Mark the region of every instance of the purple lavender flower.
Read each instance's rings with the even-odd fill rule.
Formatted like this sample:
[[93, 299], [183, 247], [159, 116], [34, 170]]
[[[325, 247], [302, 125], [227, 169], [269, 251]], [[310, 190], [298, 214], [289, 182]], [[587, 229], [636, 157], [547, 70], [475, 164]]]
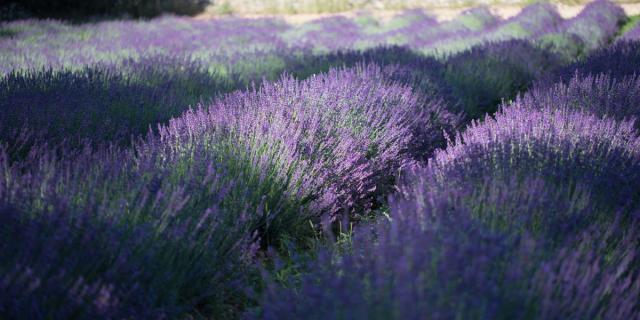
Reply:
[[539, 317], [551, 319], [571, 318], [637, 319], [640, 315], [638, 300], [640, 293], [640, 275], [638, 271], [639, 260], [637, 247], [640, 240], [637, 221], [629, 223], [621, 220], [609, 226], [603, 225], [588, 229], [566, 245], [552, 258], [540, 265], [533, 278], [533, 289], [539, 296]]
[[259, 309], [247, 314], [248, 319], [272, 319], [304, 317], [310, 319], [345, 318], [404, 319], [431, 318], [435, 319], [466, 318], [521, 317], [525, 311], [525, 300], [518, 290], [517, 276], [525, 273], [526, 268], [518, 263], [513, 252], [526, 247], [525, 242], [493, 232], [474, 221], [471, 214], [473, 202], [456, 192], [419, 194], [419, 201], [392, 201], [391, 206], [391, 221], [384, 219], [373, 226], [358, 228], [346, 252], [326, 250], [320, 252], [317, 259], [291, 288], [272, 283], [266, 290]]
[[432, 174], [442, 181], [447, 181], [449, 176], [460, 176], [469, 179], [478, 179], [489, 174], [504, 177], [518, 177], [532, 173], [559, 183], [579, 184], [589, 186], [595, 194], [600, 196], [604, 205], [616, 207], [638, 203], [637, 189], [640, 184], [639, 168], [640, 162], [640, 143], [633, 121], [617, 121], [588, 114], [573, 110], [559, 109], [548, 109], [536, 110], [520, 101], [495, 114], [494, 118], [488, 117], [482, 122], [474, 122], [462, 133], [458, 135], [452, 145], [445, 150], [439, 152], [430, 160], [429, 167]]
[[607, 74], [612, 77], [619, 79], [626, 76], [632, 76], [636, 74], [640, 67], [640, 42], [628, 41], [619, 41], [611, 45], [601, 48], [590, 53], [587, 57], [565, 67], [557, 71], [557, 78], [566, 81], [573, 77], [576, 72], [585, 75], [590, 74], [594, 75], [601, 74]]
[[332, 69], [326, 74], [314, 76], [304, 81], [298, 81], [286, 76], [276, 83], [266, 83], [258, 90], [234, 93], [204, 109], [200, 108], [189, 112], [160, 129], [162, 139], [178, 146], [206, 143], [210, 134], [220, 135], [247, 150], [249, 159], [255, 169], [265, 166], [293, 192], [292, 196], [310, 201], [315, 212], [336, 214], [346, 208], [351, 212], [367, 212], [375, 203], [377, 196], [388, 192], [394, 176], [399, 168], [437, 148], [443, 141], [442, 130], [455, 127], [456, 118], [444, 110], [441, 99], [434, 97], [428, 100], [413, 94], [410, 88], [390, 82], [380, 67], [371, 65], [341, 70]]
[[577, 73], [567, 82], [561, 82], [551, 85], [542, 81], [537, 83], [535, 87], [516, 99], [516, 104], [538, 109], [563, 110], [578, 110], [604, 117], [609, 117], [618, 120], [636, 120], [636, 127], [640, 124], [637, 120], [640, 115], [640, 79], [636, 76], [629, 76], [617, 79], [608, 74], [590, 75], [584, 76]]

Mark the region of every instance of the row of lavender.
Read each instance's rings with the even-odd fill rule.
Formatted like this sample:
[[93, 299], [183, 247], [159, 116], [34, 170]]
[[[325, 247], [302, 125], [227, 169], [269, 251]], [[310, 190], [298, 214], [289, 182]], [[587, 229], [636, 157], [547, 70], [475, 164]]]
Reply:
[[24, 160], [11, 160], [10, 150], [2, 148], [0, 197], [2, 204], [2, 246], [0, 312], [8, 317], [48, 318], [89, 317], [172, 317], [189, 312], [229, 316], [246, 303], [247, 291], [255, 286], [256, 271], [252, 271], [255, 254], [269, 247], [282, 248], [289, 239], [302, 247], [318, 231], [316, 226], [329, 223], [335, 216], [348, 214], [356, 219], [373, 211], [392, 187], [395, 174], [424, 153], [444, 144], [443, 131], [452, 131], [459, 119], [445, 110], [442, 99], [414, 94], [410, 87], [387, 80], [399, 71], [394, 67], [360, 66], [350, 69], [339, 69], [301, 82], [286, 76], [272, 84], [264, 84], [260, 89], [233, 93], [207, 107], [192, 110], [160, 127], [158, 135], [150, 135], [129, 148], [51, 150], [50, 145], [31, 146]]
[[[121, 67], [95, 68], [61, 72], [49, 71], [22, 75], [13, 73], [0, 81], [0, 107], [5, 111], [0, 114], [0, 139], [11, 142], [14, 154], [24, 154], [24, 148], [36, 142], [65, 143], [71, 146], [89, 144], [95, 146], [113, 143], [125, 145], [151, 131], [157, 133], [157, 125], [165, 122], [200, 102], [208, 103], [205, 97], [215, 98], [235, 89], [248, 87], [242, 78], [210, 74], [194, 63], [185, 64], [182, 60], [152, 58], [137, 62], [131, 61]], [[467, 121], [495, 111], [501, 99], [512, 99], [519, 90], [527, 88], [535, 79], [549, 75], [562, 64], [562, 59], [553, 53], [532, 46], [524, 41], [515, 40], [475, 48], [451, 57], [444, 63], [400, 47], [378, 48], [365, 51], [346, 51], [317, 56], [301, 56], [287, 61], [287, 73], [302, 79], [327, 71], [332, 67], [353, 66], [362, 62], [398, 68], [391, 79], [409, 86], [426, 96], [438, 95], [446, 101], [447, 109]], [[136, 70], [127, 75], [127, 69]]]
[[415, 166], [404, 178], [397, 193], [391, 197], [388, 219], [358, 228], [349, 246], [337, 245], [321, 249], [315, 260], [300, 263], [305, 271], [301, 276], [272, 282], [266, 290], [260, 307], [249, 313], [248, 318], [273, 319], [294, 318], [317, 319], [450, 319], [454, 318], [511, 319], [636, 319], [640, 317], [640, 234], [638, 230], [640, 213], [640, 126], [637, 121], [640, 111], [639, 44], [623, 42], [597, 53], [591, 58], [569, 67], [558, 75], [574, 74], [557, 82], [539, 81], [534, 88], [483, 121], [475, 121], [425, 164]]
[[[448, 146], [426, 161], [436, 148], [445, 148], [446, 132], [453, 134], [463, 118], [453, 111], [436, 83], [407, 81], [413, 78], [429, 79], [392, 64], [381, 67], [372, 64], [332, 70], [302, 81], [287, 76], [256, 89], [227, 95], [207, 106], [191, 110], [129, 147], [56, 149], [50, 145], [31, 145], [17, 161], [5, 141], [1, 161], [2, 245], [0, 313], [10, 318], [176, 317], [187, 313], [231, 318], [258, 300], [260, 306], [246, 316], [263, 318], [332, 317], [407, 318], [428, 314], [435, 318], [557, 316], [561, 310], [568, 317], [632, 318], [637, 316], [638, 274], [636, 222], [640, 181], [640, 141], [633, 120], [639, 113], [640, 82], [633, 71], [640, 62], [638, 43], [623, 43], [545, 77], [567, 79], [548, 88], [545, 81], [485, 122], [475, 122]], [[255, 262], [274, 260], [269, 247], [279, 252], [313, 247], [320, 230], [328, 231], [339, 216], [361, 221], [376, 212], [386, 212], [385, 201], [403, 168], [413, 170], [389, 205], [390, 220], [359, 228], [346, 255], [322, 249], [294, 290], [270, 283], [260, 299], [255, 292], [265, 275]], [[605, 68], [607, 74], [591, 74]]]
[[251, 61], [251, 69], [255, 68], [254, 60], [267, 59], [265, 68], [276, 68], [284, 63], [282, 55], [293, 55], [311, 52], [326, 52], [341, 49], [365, 49], [381, 45], [399, 45], [429, 53], [444, 54], [461, 51], [482, 43], [515, 39], [526, 39], [545, 47], [551, 47], [570, 59], [606, 43], [615, 36], [619, 26], [626, 18], [621, 8], [605, 0], [591, 2], [576, 18], [563, 19], [550, 4], [539, 3], [528, 6], [514, 17], [504, 20], [493, 16], [487, 8], [474, 9], [464, 12], [452, 21], [439, 22], [421, 11], [409, 11], [395, 17], [385, 24], [367, 15], [359, 15], [352, 19], [340, 16], [325, 18], [293, 27], [278, 19], [235, 19], [197, 20], [169, 17], [143, 22], [117, 21], [75, 26], [55, 21], [24, 20], [0, 25], [0, 50], [4, 53], [0, 58], [0, 73], [7, 74], [17, 70], [38, 70], [42, 68], [78, 68], [99, 63], [114, 64], [156, 55], [198, 61], [209, 71], [227, 73], [236, 68], [244, 69], [247, 60]]
[[[494, 111], [501, 99], [511, 99], [517, 91], [526, 89], [533, 80], [570, 58], [581, 55], [585, 49], [599, 46], [612, 38], [624, 16], [620, 8], [606, 1], [597, 1], [587, 6], [577, 18], [562, 20], [551, 5], [538, 4], [527, 7], [519, 15], [504, 21], [493, 17], [486, 8], [474, 9], [449, 22], [438, 23], [420, 11], [405, 12], [382, 27], [367, 19], [328, 18], [293, 28], [280, 21], [267, 19], [254, 20], [242, 19], [206, 21], [167, 18], [143, 22], [104, 22], [93, 25], [73, 26], [54, 21], [19, 21], [2, 25], [0, 67], [5, 75], [0, 80], [0, 108], [8, 110], [0, 115], [0, 139], [16, 140], [27, 128], [32, 136], [26, 140], [67, 140], [73, 144], [88, 140], [99, 144], [130, 140], [131, 135], [140, 136], [199, 102], [238, 89], [245, 89], [264, 80], [275, 80], [284, 72], [303, 77], [364, 59], [407, 65], [429, 72], [413, 72], [414, 82], [421, 82], [427, 73], [430, 81], [442, 83], [453, 109], [464, 111], [466, 119], [473, 119]], [[382, 44], [400, 44], [407, 49], [393, 48], [381, 53], [379, 49], [334, 53], [339, 48], [363, 48]], [[413, 49], [429, 51], [433, 48], [449, 53], [435, 62], [420, 56]], [[518, 38], [522, 41], [479, 49], [473, 45]], [[369, 26], [352, 36], [349, 31], [355, 28], [344, 23]], [[322, 46], [333, 51], [319, 55]], [[368, 44], [359, 46], [364, 35]]]
[[[247, 73], [200, 63], [178, 53], [180, 43], [155, 40], [160, 54], [149, 59], [128, 55], [120, 62], [59, 73], [57, 61], [45, 72], [15, 72], [2, 80], [0, 176], [0, 293], [0, 314], [9, 318], [151, 318], [189, 316], [237, 317], [247, 306], [260, 305], [247, 317], [284, 318], [336, 316], [413, 317], [403, 311], [425, 312], [435, 318], [448, 317], [453, 309], [464, 317], [499, 315], [556, 315], [554, 307], [569, 312], [593, 305], [586, 315], [637, 316], [637, 260], [633, 255], [638, 239], [626, 227], [636, 216], [638, 179], [638, 133], [629, 119], [637, 115], [638, 79], [627, 73], [640, 63], [637, 44], [623, 43], [610, 50], [597, 51], [591, 58], [562, 69], [563, 57], [523, 41], [510, 41], [474, 48], [439, 61], [399, 47], [312, 55], [290, 52], [279, 57], [267, 52], [252, 57], [278, 57], [277, 65], [249, 72], [277, 78], [247, 89]], [[264, 272], [282, 276], [288, 272], [269, 267], [276, 252], [295, 262], [299, 252], [313, 252], [317, 236], [342, 219], [364, 221], [388, 211], [392, 220], [358, 233], [347, 256], [324, 250], [293, 291], [272, 283], [263, 289]], [[462, 125], [493, 111], [503, 98], [508, 99], [540, 78], [534, 90], [483, 123], [474, 122], [450, 147], [428, 160]], [[564, 281], [571, 276], [558, 271], [595, 276], [589, 296], [570, 296], [584, 284]], [[408, 177], [387, 210], [387, 196], [394, 191], [401, 173], [413, 167], [414, 177]], [[126, 43], [103, 38], [103, 52], [110, 56], [109, 45], [126, 47]], [[608, 244], [593, 253], [584, 235]], [[255, 44], [250, 30], [228, 31]], [[196, 104], [203, 96], [215, 98], [183, 113], [186, 104]], [[533, 272], [541, 275], [529, 284], [521, 275]], [[630, 299], [614, 303], [605, 301], [608, 294]], [[132, 29], [128, 41], [145, 43]], [[469, 40], [498, 29], [472, 32]], [[18, 41], [12, 44], [17, 51], [31, 44]], [[64, 65], [64, 53], [50, 53]], [[70, 50], [72, 56], [88, 48], [80, 46]], [[567, 82], [547, 89], [557, 78]], [[434, 249], [424, 256], [419, 254], [424, 246]], [[128, 144], [113, 143], [134, 135]], [[268, 21], [258, 20], [256, 32]], [[613, 8], [606, 1], [593, 4]], [[150, 22], [144, 28], [163, 27]], [[286, 69], [293, 75], [276, 75]], [[183, 43], [198, 43], [195, 37]]]
[[[327, 18], [294, 28], [276, 20], [242, 20], [198, 21], [175, 18], [167, 18], [145, 22], [105, 22], [94, 25], [72, 26], [53, 21], [20, 21], [2, 25], [2, 31], [0, 64], [5, 74], [0, 81], [0, 108], [7, 110], [0, 115], [2, 126], [0, 137], [4, 140], [66, 140], [73, 145], [85, 141], [100, 144], [118, 141], [129, 142], [131, 135], [138, 136], [180, 114], [189, 106], [237, 89], [245, 89], [264, 80], [275, 80], [284, 72], [303, 77], [367, 58], [373, 62], [398, 63], [430, 71], [413, 73], [414, 82], [424, 81], [426, 72], [430, 81], [442, 83], [453, 109], [464, 111], [466, 119], [474, 119], [494, 110], [501, 99], [511, 99], [517, 91], [526, 89], [531, 81], [571, 57], [580, 55], [587, 39], [594, 48], [612, 38], [624, 15], [618, 7], [606, 1], [595, 1], [574, 19], [562, 20], [551, 5], [538, 4], [527, 7], [516, 17], [503, 21], [492, 16], [486, 8], [474, 9], [449, 22], [439, 23], [419, 11], [406, 12], [380, 28], [368, 19]], [[329, 49], [365, 47], [390, 43], [401, 45], [408, 49], [391, 49], [381, 53], [379, 49], [322, 54], [312, 53], [327, 44], [334, 44]], [[433, 61], [408, 51], [430, 47], [450, 53], [439, 61]], [[532, 44], [514, 42], [483, 49], [472, 48], [457, 54], [455, 50], [493, 41], [501, 41], [514, 38], [524, 39]], [[368, 25], [371, 30], [349, 36], [347, 22]], [[358, 45], [363, 34], [372, 39], [368, 45]], [[24, 134], [25, 126], [32, 137], [17, 139]]]

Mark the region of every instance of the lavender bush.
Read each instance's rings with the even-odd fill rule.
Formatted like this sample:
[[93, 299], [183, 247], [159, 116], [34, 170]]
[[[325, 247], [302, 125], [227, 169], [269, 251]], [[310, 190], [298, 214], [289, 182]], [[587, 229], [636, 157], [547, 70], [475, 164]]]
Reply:
[[86, 141], [96, 144], [111, 142], [129, 142], [131, 137], [146, 134], [150, 127], [179, 115], [189, 106], [241, 86], [241, 80], [215, 72], [211, 73], [196, 63], [166, 58], [150, 58], [138, 62], [128, 61], [119, 67], [109, 66], [87, 67], [78, 71], [63, 71], [45, 70], [27, 73], [14, 72], [0, 80], [0, 107], [3, 111], [0, 115], [0, 140], [11, 142], [25, 129], [38, 138], [55, 144], [65, 140], [74, 144]]
[[590, 3], [581, 11], [579, 15], [572, 19], [567, 21], [560, 27], [565, 33], [577, 35], [585, 44], [585, 50], [588, 51], [599, 48], [612, 40], [615, 36], [619, 28], [627, 19], [625, 12], [622, 8], [607, 0], [597, 0]]
[[551, 85], [543, 82], [537, 83], [535, 87], [527, 92], [516, 100], [516, 104], [538, 109], [561, 110], [578, 110], [604, 117], [613, 118], [619, 120], [636, 120], [636, 127], [640, 124], [637, 120], [640, 115], [640, 79], [636, 76], [629, 76], [617, 79], [607, 74], [591, 75], [583, 76], [577, 73], [568, 82], [561, 82]]
[[[490, 11], [484, 7], [477, 7], [463, 12], [451, 21], [446, 21], [439, 23], [434, 19], [427, 16], [421, 11], [417, 10], [412, 11], [408, 11], [396, 17], [386, 25], [389, 30], [383, 32], [377, 36], [373, 36], [374, 39], [380, 38], [379, 42], [383, 44], [402, 44], [418, 50], [428, 47], [434, 43], [446, 39], [459, 37], [486, 29], [490, 28], [500, 22], [499, 19], [492, 15]], [[400, 22], [406, 22], [399, 28], [392, 28]]]
[[[412, 318], [448, 319], [453, 318], [520, 318], [553, 317], [550, 304], [589, 303], [581, 297], [559, 297], [555, 300], [547, 300], [546, 295], [561, 291], [569, 292], [588, 271], [580, 270], [566, 282], [548, 284], [552, 278], [543, 272], [563, 256], [573, 242], [556, 238], [562, 249], [552, 249], [559, 246], [536, 227], [551, 228], [550, 233], [574, 240], [569, 232], [580, 233], [582, 229], [567, 228], [560, 222], [568, 222], [577, 216], [592, 215], [588, 190], [577, 191], [567, 186], [558, 186], [537, 178], [504, 180], [488, 179], [482, 186], [466, 185], [454, 188], [436, 188], [419, 182], [404, 189], [405, 194], [394, 198], [390, 206], [390, 220], [385, 219], [370, 227], [363, 227], [356, 233], [347, 251], [327, 249], [321, 252], [306, 274], [286, 285], [271, 283], [265, 293], [260, 307], [248, 313], [246, 318], [273, 319], [303, 317], [312, 319], [345, 318], [399, 319]], [[590, 310], [597, 312], [613, 312], [618, 302], [595, 304]], [[621, 276], [613, 289], [623, 291], [629, 287]], [[630, 250], [631, 246], [621, 245], [614, 250]], [[530, 274], [538, 272], [540, 278], [531, 279]], [[609, 269], [600, 274], [614, 276]], [[566, 315], [581, 315], [567, 310]], [[632, 298], [635, 290], [624, 297]], [[635, 305], [627, 299], [627, 306]]]
[[353, 47], [355, 42], [361, 37], [361, 32], [359, 27], [351, 20], [347, 18], [339, 16], [320, 19], [307, 23], [301, 25], [283, 34], [283, 38], [289, 42], [296, 45], [313, 47], [316, 52], [329, 52], [341, 49]]
[[589, 228], [560, 250], [555, 257], [541, 263], [533, 278], [533, 288], [539, 298], [539, 317], [552, 319], [561, 318], [587, 318], [632, 319], [640, 317], [640, 308], [638, 308], [638, 297], [640, 297], [640, 281], [638, 251], [639, 240], [636, 221], [629, 223], [620, 221], [608, 227]]
[[[526, 314], [524, 300], [516, 289], [519, 285], [514, 281], [517, 275], [526, 270], [526, 266], [516, 265], [517, 248], [526, 246], [526, 241], [507, 237], [487, 229], [472, 219], [464, 197], [452, 192], [425, 195], [418, 201], [394, 201], [391, 205], [391, 221], [384, 219], [370, 228], [363, 228], [356, 233], [346, 254], [337, 254], [329, 250], [320, 252], [317, 260], [309, 267], [309, 271], [287, 287], [273, 283], [267, 289], [259, 308], [248, 314], [247, 318], [272, 319], [304, 317], [309, 319], [346, 318], [399, 319], [426, 317], [434, 319], [516, 317]], [[506, 290], [501, 284], [514, 286], [513, 290]], [[511, 270], [506, 270], [505, 263], [509, 263]]]
[[495, 42], [519, 39], [524, 40], [533, 40], [542, 35], [552, 30], [563, 21], [553, 5], [546, 3], [537, 3], [526, 7], [517, 15], [511, 18], [489, 25], [485, 28], [476, 31], [455, 33], [438, 41], [431, 42], [428, 47], [422, 48], [421, 51], [432, 54], [451, 54], [470, 49], [470, 48], [490, 42]]
[[518, 92], [526, 90], [535, 80], [543, 77], [560, 65], [560, 59], [552, 53], [535, 47], [524, 41], [514, 40], [476, 47], [448, 58], [445, 63], [444, 79], [451, 87], [454, 95], [460, 99], [462, 107], [468, 119], [477, 119], [488, 113], [495, 112], [502, 99], [510, 99], [516, 96]]
[[321, 55], [305, 55], [300, 58], [295, 57], [286, 61], [286, 72], [300, 78], [306, 78], [321, 73], [326, 72], [331, 68], [348, 67], [363, 63], [367, 64], [372, 63], [382, 66], [386, 76], [390, 80], [410, 86], [416, 91], [428, 97], [437, 96], [445, 98], [447, 110], [457, 114], [462, 112], [457, 97], [453, 95], [450, 85], [444, 80], [444, 69], [442, 63], [434, 58], [422, 56], [407, 48], [398, 46], [383, 46], [365, 50], [343, 50]]
[[332, 69], [327, 74], [315, 76], [301, 82], [286, 76], [276, 83], [266, 83], [259, 89], [244, 93], [238, 92], [206, 108], [201, 108], [188, 112], [179, 119], [172, 120], [167, 127], [161, 129], [161, 138], [173, 142], [178, 147], [208, 142], [210, 133], [224, 132], [232, 143], [244, 147], [251, 162], [271, 164], [272, 169], [259, 175], [268, 173], [284, 182], [286, 188], [315, 207], [314, 212], [336, 214], [342, 211], [365, 213], [375, 205], [377, 196], [385, 194], [392, 185], [393, 178], [398, 169], [419, 157], [423, 157], [444, 143], [443, 130], [452, 130], [456, 125], [457, 118], [445, 110], [441, 98], [414, 95], [409, 87], [398, 85], [386, 79], [386, 71], [374, 65], [341, 70]]
[[108, 317], [173, 317], [196, 311], [220, 315], [231, 314], [233, 305], [243, 302], [244, 278], [250, 275], [247, 268], [253, 240], [249, 223], [255, 209], [238, 196], [252, 191], [249, 180], [228, 168], [224, 162], [213, 162], [204, 157], [190, 167], [150, 143], [133, 152], [114, 149], [94, 152], [88, 149], [78, 152], [52, 152], [43, 147], [32, 149], [29, 159], [18, 162], [11, 162], [3, 150], [0, 162], [3, 169], [0, 196], [2, 207], [2, 278], [0, 285], [5, 293], [0, 300], [0, 312], [9, 317], [50, 318], [78, 317], [83, 318]]
[[0, 284], [0, 318], [66, 319], [127, 318], [404, 318], [635, 318], [639, 316], [637, 237], [640, 179], [640, 139], [636, 117], [638, 113], [637, 43], [623, 40], [607, 46], [626, 17], [617, 5], [598, 0], [573, 19], [563, 19], [552, 4], [536, 3], [506, 21], [492, 15], [488, 8], [472, 9], [449, 21], [440, 22], [422, 10], [407, 11], [385, 22], [365, 13], [290, 25], [277, 18], [250, 19], [233, 17], [205, 20], [167, 16], [145, 21], [103, 21], [74, 25], [54, 20], [22, 20], [0, 23]]
[[637, 188], [640, 184], [640, 178], [638, 174], [640, 142], [633, 121], [617, 121], [588, 114], [573, 110], [559, 109], [547, 109], [537, 110], [519, 101], [495, 114], [494, 118], [488, 117], [482, 122], [474, 122], [462, 133], [458, 135], [452, 145], [445, 150], [436, 153], [429, 166], [437, 180], [446, 181], [454, 175], [471, 179], [481, 178], [488, 174], [504, 177], [516, 177], [525, 176], [532, 172], [558, 183], [586, 185], [603, 201], [603, 205], [615, 207], [634, 206], [638, 204]]
[[640, 43], [632, 41], [619, 41], [611, 45], [604, 47], [594, 51], [585, 58], [578, 61], [556, 71], [556, 79], [567, 81], [577, 72], [584, 75], [590, 74], [595, 75], [603, 73], [609, 75], [614, 78], [619, 78], [635, 75], [640, 65]]
[[[602, 119], [574, 111], [536, 111], [515, 105], [505, 109], [481, 124], [474, 124], [462, 134], [457, 143], [438, 153], [426, 168], [416, 169], [390, 203], [389, 219], [384, 219], [371, 227], [362, 226], [356, 233], [347, 249], [334, 248], [320, 254], [307, 273], [287, 284], [271, 283], [263, 296], [261, 306], [247, 314], [247, 318], [273, 319], [294, 317], [399, 319], [410, 318], [539, 318], [604, 316], [619, 319], [637, 316], [638, 278], [636, 251], [637, 237], [635, 230], [637, 210], [619, 212], [636, 195], [639, 139], [630, 123]], [[606, 185], [607, 196], [603, 198], [602, 182], [609, 179], [625, 185]]]

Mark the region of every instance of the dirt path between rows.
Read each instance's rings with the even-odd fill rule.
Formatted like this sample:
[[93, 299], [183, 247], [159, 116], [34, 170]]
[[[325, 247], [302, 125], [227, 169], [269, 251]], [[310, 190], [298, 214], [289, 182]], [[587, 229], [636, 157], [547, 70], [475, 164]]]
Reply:
[[[267, 17], [276, 18], [280, 18], [291, 24], [301, 24], [313, 20], [325, 17], [337, 15], [348, 17], [354, 17], [359, 11], [349, 11], [349, 12], [322, 14], [290, 14], [276, 15], [254, 14], [249, 14], [233, 15], [238, 17], [253, 18], [263, 18]], [[440, 21], [451, 20], [465, 10], [472, 8], [470, 7], [460, 7], [458, 8], [440, 8], [426, 9], [426, 11]], [[516, 15], [522, 10], [522, 6], [518, 5], [492, 5], [488, 7], [495, 15], [506, 19]], [[576, 16], [584, 7], [584, 5], [570, 5], [556, 4], [559, 14], [565, 18], [570, 18]], [[367, 10], [366, 12], [382, 21], [386, 21], [390, 19], [401, 11], [395, 10]], [[625, 11], [628, 16], [636, 15], [640, 14], [640, 3], [628, 3], [626, 4], [619, 4]], [[198, 19], [209, 19], [223, 17], [211, 12], [206, 11], [202, 14], [195, 17]]]

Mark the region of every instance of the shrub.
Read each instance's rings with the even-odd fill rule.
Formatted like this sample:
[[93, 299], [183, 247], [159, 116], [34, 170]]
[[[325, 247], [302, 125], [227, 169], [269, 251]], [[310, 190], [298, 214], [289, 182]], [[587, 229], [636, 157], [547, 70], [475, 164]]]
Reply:
[[224, 132], [230, 142], [248, 153], [250, 163], [270, 163], [271, 170], [255, 172], [259, 175], [271, 175], [284, 183], [284, 188], [312, 206], [316, 215], [341, 212], [366, 213], [378, 202], [378, 196], [386, 194], [393, 185], [393, 177], [402, 166], [428, 154], [444, 142], [442, 131], [455, 126], [455, 118], [445, 111], [440, 98], [414, 95], [409, 87], [398, 85], [388, 80], [380, 67], [371, 65], [347, 69], [334, 69], [300, 82], [288, 76], [273, 84], [266, 83], [258, 90], [232, 94], [208, 107], [190, 111], [161, 130], [162, 139], [174, 141], [177, 146], [188, 146], [192, 144], [207, 144], [211, 133]]
[[612, 41], [618, 32], [620, 27], [627, 19], [623, 9], [611, 2], [606, 0], [599, 0], [588, 3], [580, 13], [575, 17], [564, 21], [539, 37], [536, 41], [544, 47], [548, 48], [562, 56], [569, 61], [582, 57], [592, 51], [598, 49]]
[[353, 20], [340, 16], [336, 16], [318, 19], [301, 25], [291, 29], [283, 34], [283, 38], [287, 40], [291, 45], [311, 48], [317, 52], [329, 52], [341, 49], [353, 48], [355, 44], [362, 36], [359, 26], [355, 24]]
[[444, 151], [437, 152], [429, 165], [437, 181], [453, 181], [453, 177], [459, 176], [462, 181], [471, 181], [483, 178], [488, 174], [499, 177], [525, 177], [533, 173], [539, 176], [559, 184], [582, 185], [588, 188], [604, 207], [615, 208], [637, 205], [639, 199], [636, 190], [640, 186], [639, 165], [640, 140], [635, 129], [633, 121], [617, 121], [588, 114], [573, 110], [559, 109], [548, 109], [536, 110], [533, 106], [523, 105], [521, 100], [497, 113], [494, 118], [487, 117], [484, 122], [474, 122]]
[[550, 85], [544, 82], [539, 82], [530, 90], [516, 100], [516, 104], [538, 109], [563, 110], [577, 110], [603, 117], [613, 118], [617, 120], [636, 120], [636, 128], [640, 124], [637, 120], [640, 115], [640, 79], [636, 76], [629, 76], [617, 79], [607, 74], [591, 75], [584, 76], [577, 73], [567, 82], [560, 82]]
[[25, 129], [37, 138], [55, 144], [64, 140], [76, 145], [85, 140], [95, 144], [103, 144], [111, 142], [128, 143], [132, 137], [146, 134], [150, 127], [179, 115], [190, 105], [233, 89], [239, 81], [218, 73], [211, 73], [199, 64], [178, 59], [156, 57], [139, 61], [128, 61], [118, 66], [101, 65], [94, 67], [86, 67], [78, 71], [63, 71], [45, 70], [30, 72], [14, 72], [0, 80], [0, 107], [3, 111], [0, 116], [0, 140], [12, 142]]
[[608, 227], [602, 226], [587, 229], [564, 247], [552, 258], [540, 264], [533, 277], [533, 289], [538, 298], [539, 311], [537, 316], [543, 318], [588, 318], [631, 319], [640, 317], [640, 310], [638, 306], [638, 297], [640, 297], [640, 274], [638, 267], [640, 262], [637, 251], [639, 240], [637, 220], [628, 225], [620, 221]]
[[613, 78], [619, 79], [626, 76], [631, 76], [636, 74], [640, 67], [640, 42], [628, 41], [619, 41], [611, 45], [595, 50], [586, 57], [556, 71], [556, 79], [567, 81], [577, 72], [583, 75], [588, 75], [607, 74]]
[[437, 319], [466, 318], [516, 318], [526, 313], [524, 301], [517, 290], [516, 275], [525, 272], [526, 267], [517, 264], [515, 249], [525, 244], [491, 231], [471, 219], [470, 208], [461, 203], [466, 200], [455, 193], [445, 192], [428, 195], [415, 202], [395, 201], [391, 203], [391, 220], [383, 219], [370, 228], [357, 229], [349, 247], [344, 254], [330, 250], [323, 251], [300, 279], [285, 286], [271, 283], [262, 298], [259, 309], [254, 310], [246, 317], [252, 319], [272, 319], [304, 317], [310, 319], [353, 319], [357, 318], [380, 319], [430, 318]]
[[354, 66], [358, 64], [376, 64], [383, 67], [383, 71], [389, 79], [412, 87], [416, 91], [428, 97], [432, 96], [445, 98], [448, 111], [459, 114], [461, 110], [457, 98], [453, 96], [448, 84], [444, 80], [444, 70], [442, 64], [434, 58], [424, 56], [407, 48], [398, 46], [381, 46], [365, 50], [342, 50], [320, 55], [303, 55], [299, 57], [288, 57], [286, 64], [286, 72], [299, 78], [306, 78], [316, 74], [327, 72], [330, 68]]
[[448, 58], [445, 62], [445, 81], [452, 87], [453, 95], [459, 98], [464, 112], [469, 120], [480, 118], [486, 114], [495, 112], [503, 99], [509, 100], [515, 97], [519, 91], [525, 91], [535, 80], [544, 76], [559, 65], [560, 59], [552, 53], [535, 47], [524, 41], [514, 40], [505, 42], [492, 43], [476, 47]]
[[161, 147], [144, 143], [133, 151], [122, 151], [114, 148], [100, 151], [46, 151], [47, 146], [32, 149], [28, 159], [11, 163], [3, 149], [0, 158], [2, 185], [0, 189], [2, 255], [0, 288], [8, 294], [0, 297], [0, 312], [10, 317], [49, 318], [79, 317], [83, 318], [174, 317], [195, 311], [222, 316], [230, 313], [232, 306], [242, 303], [250, 272], [251, 244], [254, 240], [250, 228], [255, 209], [241, 195], [252, 192], [247, 181], [240, 173], [231, 171], [225, 162], [213, 162], [210, 155], [187, 167], [177, 156], [161, 152]]
[[605, 0], [599, 0], [588, 3], [585, 7], [575, 18], [566, 21], [558, 28], [564, 33], [577, 35], [583, 41], [585, 46], [584, 51], [589, 51], [600, 48], [610, 42], [616, 35], [620, 27], [627, 19], [627, 17], [623, 9], [611, 1]]
[[248, 318], [272, 319], [304, 317], [312, 319], [341, 318], [403, 319], [408, 318], [553, 318], [557, 316], [576, 318], [637, 316], [638, 274], [635, 250], [637, 246], [637, 206], [618, 211], [637, 198], [640, 140], [630, 123], [603, 119], [573, 110], [540, 111], [516, 105], [504, 109], [482, 123], [473, 123], [448, 149], [438, 152], [428, 167], [416, 169], [391, 199], [388, 219], [357, 229], [349, 246], [331, 248], [321, 252], [306, 274], [283, 284], [269, 283], [259, 307], [247, 314]]

